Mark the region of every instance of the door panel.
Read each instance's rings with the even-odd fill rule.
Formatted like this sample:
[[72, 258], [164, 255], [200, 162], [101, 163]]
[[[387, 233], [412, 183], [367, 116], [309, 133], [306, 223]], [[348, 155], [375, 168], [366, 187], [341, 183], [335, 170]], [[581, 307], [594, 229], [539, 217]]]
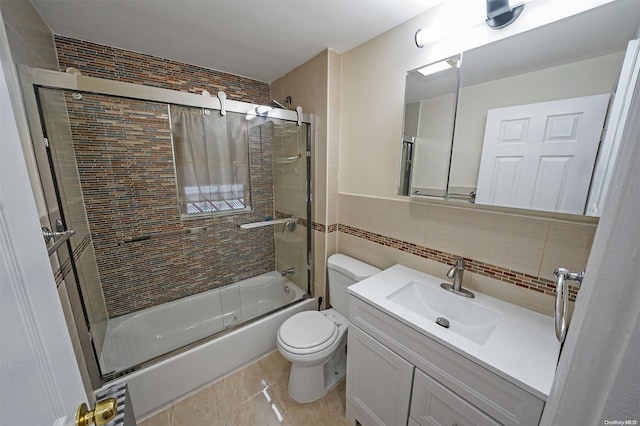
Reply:
[[488, 110], [487, 121], [476, 198], [476, 203], [566, 213], [583, 214], [609, 100], [609, 94], [599, 95]]
[[348, 340], [349, 354], [347, 361], [347, 418], [353, 423], [357, 421], [363, 424], [392, 425], [406, 424], [408, 418], [412, 379], [414, 367], [405, 360], [354, 326], [349, 328]]
[[508, 204], [514, 196], [513, 191], [517, 188], [520, 177], [520, 173], [522, 168], [522, 157], [501, 157], [496, 159], [494, 174], [491, 184], [492, 184], [490, 195], [492, 204], [503, 205]]
[[73, 229], [75, 233], [68, 242], [50, 256], [59, 260], [59, 267], [55, 269], [57, 282], [64, 281], [72, 306], [74, 319], [87, 363], [90, 370], [94, 386], [100, 386], [98, 379], [101, 373], [95, 359], [101, 353], [108, 319], [93, 247], [89, 224], [87, 218], [72, 141], [64, 92], [60, 90], [37, 88], [38, 105], [42, 119], [40, 125], [47, 142], [45, 150], [47, 161], [43, 166], [42, 158], [38, 158], [38, 167], [41, 181], [53, 186], [54, 190], [45, 194], [45, 200], [50, 212], [49, 217], [53, 223], [58, 217], [63, 221], [65, 229]]
[[73, 146], [64, 92], [59, 90], [38, 88], [39, 104], [43, 120], [44, 131], [48, 141], [47, 153], [49, 157], [48, 167], [40, 169], [40, 181], [53, 181], [56, 190], [54, 198], [46, 197], [47, 205], [56, 204], [59, 215], [65, 223], [66, 228], [75, 230], [75, 234], [70, 240], [70, 250], [62, 248], [55, 254], [60, 260], [62, 278], [66, 280], [67, 287], [78, 285], [82, 294], [85, 314], [77, 313], [78, 318], [86, 315], [96, 353], [101, 354], [106, 328], [107, 314], [92, 242]]

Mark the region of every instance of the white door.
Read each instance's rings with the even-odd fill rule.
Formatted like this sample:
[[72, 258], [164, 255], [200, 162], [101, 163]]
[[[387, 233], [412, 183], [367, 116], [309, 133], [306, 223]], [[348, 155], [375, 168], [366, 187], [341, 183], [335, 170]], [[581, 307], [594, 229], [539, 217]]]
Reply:
[[610, 94], [598, 95], [488, 110], [476, 197], [476, 203], [555, 212], [583, 214], [609, 101]]
[[77, 405], [87, 400], [67, 329], [53, 275], [49, 263], [35, 204], [19, 139], [15, 115], [10, 102], [7, 79], [0, 65], [0, 122], [2, 149], [0, 157], [0, 425], [34, 425], [71, 424]]

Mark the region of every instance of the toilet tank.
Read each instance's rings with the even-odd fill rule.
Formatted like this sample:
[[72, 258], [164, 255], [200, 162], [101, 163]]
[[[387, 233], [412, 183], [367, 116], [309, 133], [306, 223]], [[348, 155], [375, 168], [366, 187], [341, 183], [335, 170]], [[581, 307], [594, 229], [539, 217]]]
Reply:
[[381, 271], [380, 269], [356, 259], [342, 254], [334, 254], [328, 258], [327, 265], [328, 269], [329, 299], [331, 306], [344, 316], [348, 318], [348, 304], [349, 298], [347, 289], [349, 286]]

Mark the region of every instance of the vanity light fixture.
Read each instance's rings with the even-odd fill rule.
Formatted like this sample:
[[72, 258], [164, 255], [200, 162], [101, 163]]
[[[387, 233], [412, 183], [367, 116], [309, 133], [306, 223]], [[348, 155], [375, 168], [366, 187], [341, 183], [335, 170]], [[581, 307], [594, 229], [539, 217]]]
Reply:
[[416, 46], [419, 48], [423, 48], [424, 46], [424, 44], [420, 42], [419, 38], [421, 33], [422, 29], [418, 29], [416, 32], [414, 37]]
[[488, 26], [494, 29], [501, 29], [513, 23], [519, 16], [524, 8], [524, 3], [518, 5], [512, 8], [509, 3], [509, 0], [487, 0], [487, 17], [486, 22]]
[[437, 62], [426, 66], [416, 70], [419, 73], [425, 76], [437, 73], [446, 70], [459, 67], [460, 61], [459, 57], [454, 57]]
[[[486, 0], [486, 16], [485, 23], [493, 29], [501, 29], [511, 24], [519, 17], [523, 10], [526, 3], [534, 1], [532, 0]], [[438, 33], [434, 31], [426, 31], [421, 28], [415, 32], [414, 41], [418, 48], [423, 48], [426, 42], [431, 41], [428, 34]], [[476, 25], [475, 14], [468, 14], [461, 19], [465, 24], [459, 28], [462, 32], [467, 25]], [[465, 9], [463, 6], [460, 10], [461, 14]], [[458, 0], [456, 2], [464, 3]], [[514, 3], [513, 7], [510, 3]]]

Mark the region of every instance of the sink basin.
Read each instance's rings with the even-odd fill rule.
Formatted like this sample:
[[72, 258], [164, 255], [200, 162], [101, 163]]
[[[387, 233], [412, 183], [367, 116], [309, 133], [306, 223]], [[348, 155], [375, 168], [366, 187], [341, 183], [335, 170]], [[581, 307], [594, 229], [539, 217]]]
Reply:
[[501, 318], [500, 313], [476, 303], [473, 299], [465, 298], [446, 291], [440, 287], [418, 281], [412, 280], [386, 297], [390, 301], [434, 323], [440, 318], [445, 318], [449, 323], [448, 330], [472, 341], [480, 345], [484, 344], [495, 329]]

